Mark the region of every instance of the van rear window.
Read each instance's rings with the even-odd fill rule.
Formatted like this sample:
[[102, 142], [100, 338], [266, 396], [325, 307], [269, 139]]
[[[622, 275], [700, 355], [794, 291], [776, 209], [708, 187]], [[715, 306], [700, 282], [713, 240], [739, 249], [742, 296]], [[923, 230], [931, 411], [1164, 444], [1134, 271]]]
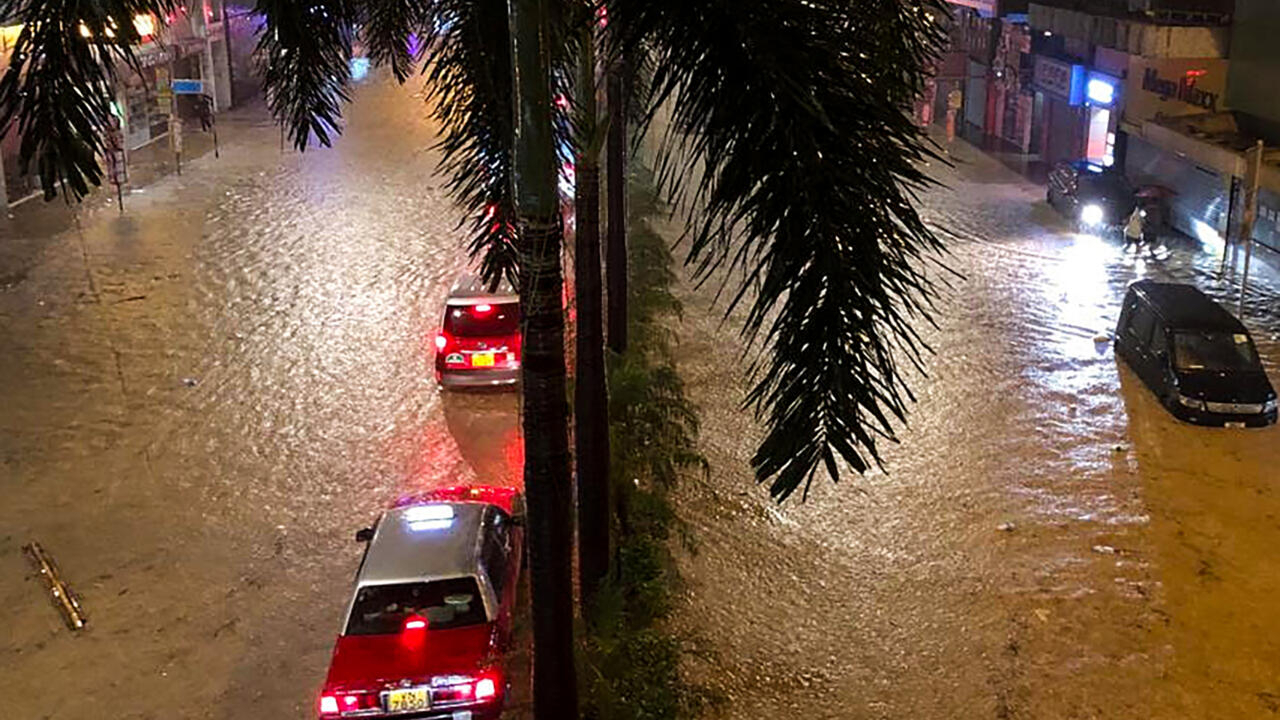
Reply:
[[489, 305], [447, 306], [443, 330], [456, 337], [488, 337], [513, 335], [519, 331], [519, 303], [503, 303]]
[[1192, 371], [1200, 370], [1225, 371], [1258, 370], [1260, 366], [1258, 355], [1248, 335], [1237, 333], [1213, 332], [1177, 332], [1174, 337], [1175, 349], [1175, 361], [1178, 369]]

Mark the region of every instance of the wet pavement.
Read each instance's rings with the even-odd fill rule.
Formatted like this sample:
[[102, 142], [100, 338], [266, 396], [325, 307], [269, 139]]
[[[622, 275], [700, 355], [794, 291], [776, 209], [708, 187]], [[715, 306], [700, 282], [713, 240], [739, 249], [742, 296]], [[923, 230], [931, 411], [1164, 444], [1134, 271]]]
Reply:
[[[281, 153], [278, 130], [259, 112], [234, 113], [220, 119], [221, 159], [207, 155], [125, 199], [125, 215], [99, 195], [73, 220], [63, 207], [20, 207], [0, 230], [0, 375], [5, 386], [0, 438], [4, 502], [0, 506], [0, 676], [5, 678], [4, 718], [310, 718], [362, 548], [352, 538], [388, 501], [415, 489], [450, 481], [519, 482], [520, 452], [515, 395], [440, 396], [432, 377], [432, 343], [446, 292], [466, 257], [454, 227], [457, 215], [435, 176], [434, 130], [413, 90], [372, 82], [358, 89], [347, 133], [336, 148]], [[43, 596], [18, 548], [33, 538], [43, 543], [83, 601], [90, 628], [73, 638]]]
[[[1215, 279], [1219, 259], [1190, 241], [1173, 239], [1152, 258], [1124, 254], [1117, 243], [1074, 234], [1044, 202], [1043, 190], [960, 142], [954, 168], [934, 168], [947, 187], [926, 194], [923, 213], [950, 245], [949, 265], [963, 274], [943, 295], [927, 340], [937, 351], [911, 385], [919, 397], [898, 445], [885, 448], [887, 472], [816, 484], [808, 502], [775, 507], [752, 485], [747, 463], [761, 432], [748, 414], [725, 400], [725, 388], [744, 388], [736, 363], [723, 361], [740, 345], [704, 292], [686, 292], [681, 365], [704, 414], [704, 443], [713, 470], [711, 480], [688, 488], [682, 504], [702, 547], [682, 562], [690, 582], [679, 624], [703, 636], [714, 660], [699, 666], [699, 676], [728, 696], [727, 717], [898, 718], [1259, 718], [1280, 716], [1280, 565], [1280, 429], [1230, 430], [1194, 427], [1174, 421], [1097, 335], [1113, 330], [1126, 284], [1145, 276], [1197, 283], [1235, 308], [1232, 290]], [[1280, 380], [1280, 300], [1273, 268], [1263, 268], [1245, 311], [1273, 380]]]
[[[520, 448], [514, 395], [440, 395], [431, 380], [429, 345], [445, 292], [464, 256], [430, 148], [435, 133], [414, 93], [371, 81], [357, 90], [347, 134], [335, 149], [281, 154], [277, 129], [253, 111], [220, 118], [222, 158], [207, 157], [127, 198], [124, 217], [99, 196], [75, 223], [54, 207], [20, 213], [0, 229], [0, 373], [5, 386], [0, 438], [4, 503], [0, 505], [0, 677], [6, 678], [5, 718], [309, 718], [359, 555], [351, 534], [398, 494], [450, 480], [518, 483]], [[1280, 430], [1206, 430], [1177, 423], [1094, 336], [1113, 327], [1124, 285], [1146, 275], [1194, 281], [1217, 292], [1214, 257], [1177, 244], [1155, 260], [1124, 256], [1116, 245], [1072, 234], [1043, 202], [1042, 190], [959, 144], [957, 169], [936, 169], [949, 186], [926, 196], [926, 215], [948, 239], [957, 271], [927, 337], [936, 349], [900, 445], [886, 448], [887, 472], [816, 487], [808, 503], [775, 508], [751, 482], [747, 462], [761, 431], [736, 404], [742, 388], [732, 323], [722, 328], [706, 293], [687, 292], [680, 360], [701, 408], [712, 477], [682, 492], [682, 512], [694, 525], [701, 551], [682, 560], [689, 584], [678, 622], [706, 639], [715, 661], [695, 669], [728, 696], [728, 718], [1266, 718], [1280, 713], [1280, 567], [1270, 555], [1280, 544]], [[83, 598], [90, 628], [72, 637], [42, 595], [18, 547], [40, 540]], [[1248, 318], [1274, 378], [1280, 378], [1276, 286], [1267, 283], [1251, 295]]]

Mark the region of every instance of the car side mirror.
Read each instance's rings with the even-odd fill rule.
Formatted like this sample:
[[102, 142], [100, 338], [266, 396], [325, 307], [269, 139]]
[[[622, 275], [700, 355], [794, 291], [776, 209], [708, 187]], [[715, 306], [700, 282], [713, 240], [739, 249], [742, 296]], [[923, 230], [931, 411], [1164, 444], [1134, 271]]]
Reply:
[[512, 524], [516, 526], [524, 526], [526, 522], [526, 510], [525, 501], [523, 495], [516, 495], [512, 501], [511, 511], [510, 516]]
[[358, 529], [355, 535], [356, 542], [365, 543], [370, 542], [374, 536], [374, 528], [370, 527]]

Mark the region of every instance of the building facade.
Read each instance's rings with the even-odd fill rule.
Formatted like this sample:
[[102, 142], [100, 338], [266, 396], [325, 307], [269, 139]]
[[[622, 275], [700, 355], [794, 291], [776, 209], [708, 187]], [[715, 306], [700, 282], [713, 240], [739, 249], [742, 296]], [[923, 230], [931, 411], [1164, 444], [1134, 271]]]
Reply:
[[1030, 74], [1030, 35], [1025, 23], [1026, 0], [949, 0], [949, 15], [938, 20], [946, 25], [948, 40], [927, 84], [925, 95], [917, 109], [918, 120], [923, 124], [953, 122], [955, 132], [992, 150], [1011, 150], [1024, 153], [1029, 142], [1031, 101], [1027, 92]]
[[[1158, 185], [1169, 191], [1170, 221], [1177, 230], [1208, 241], [1228, 236], [1238, 205], [1232, 203], [1239, 190], [1242, 160], [1223, 146], [1188, 150], [1188, 134], [1221, 133], [1223, 122], [1204, 124], [1204, 119], [1229, 113], [1227, 86], [1233, 72], [1232, 41], [1234, 0], [1032, 0], [1028, 15], [1034, 41], [1037, 71], [1036, 124], [1044, 135], [1037, 143], [1047, 162], [1084, 159], [1121, 168], [1136, 185]], [[1202, 124], [1201, 130], [1185, 129], [1189, 121]]]
[[1144, 91], [1141, 82], [1150, 66], [1173, 60], [1221, 60], [1227, 56], [1230, 14], [1221, 0], [1046, 0], [1032, 0], [1028, 15], [1033, 38], [1035, 60], [1036, 118], [1032, 123], [1043, 130], [1037, 145], [1047, 163], [1085, 159], [1104, 165], [1123, 164], [1126, 138], [1135, 128], [1131, 99], [1145, 110], [1159, 111], [1133, 92]]
[[[169, 139], [174, 117], [182, 118], [185, 132], [200, 131], [201, 104], [207, 102], [216, 113], [255, 96], [260, 87], [249, 60], [253, 50], [252, 34], [262, 25], [239, 17], [248, 9], [233, 7], [236, 17], [229, 17], [222, 0], [196, 0], [182, 10], [164, 18], [140, 15], [134, 20], [143, 42], [134, 48], [139, 67], [135, 69], [122, 63], [116, 66], [118, 81], [113, 109], [119, 121], [127, 163], [129, 153]], [[38, 177], [21, 171], [19, 160], [19, 141], [16, 128], [0, 129], [1, 198], [12, 204], [28, 198], [40, 191]], [[9, 55], [22, 27], [12, 21], [0, 24], [0, 72], [7, 68]], [[173, 80], [198, 80], [207, 101], [196, 95], [172, 95]], [[243, 75], [237, 84], [236, 68]], [[238, 91], [238, 83], [246, 87]]]

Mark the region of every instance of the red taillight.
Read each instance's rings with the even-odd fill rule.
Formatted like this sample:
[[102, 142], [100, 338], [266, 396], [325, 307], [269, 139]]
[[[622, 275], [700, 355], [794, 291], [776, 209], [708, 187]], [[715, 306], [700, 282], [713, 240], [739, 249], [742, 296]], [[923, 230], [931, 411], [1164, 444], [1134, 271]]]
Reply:
[[380, 700], [377, 693], [364, 692], [347, 694], [340, 693], [332, 695], [323, 695], [320, 700], [320, 715], [325, 716], [332, 716], [347, 712], [363, 710], [371, 710], [380, 708]]
[[436, 678], [448, 684], [437, 684], [433, 682], [432, 699], [433, 703], [491, 702], [497, 697], [500, 676], [495, 673], [475, 678], [460, 677], [442, 678]]
[[410, 615], [405, 621], [402, 628], [407, 631], [414, 630], [425, 630], [427, 627], [427, 622], [425, 618], [417, 615]]

